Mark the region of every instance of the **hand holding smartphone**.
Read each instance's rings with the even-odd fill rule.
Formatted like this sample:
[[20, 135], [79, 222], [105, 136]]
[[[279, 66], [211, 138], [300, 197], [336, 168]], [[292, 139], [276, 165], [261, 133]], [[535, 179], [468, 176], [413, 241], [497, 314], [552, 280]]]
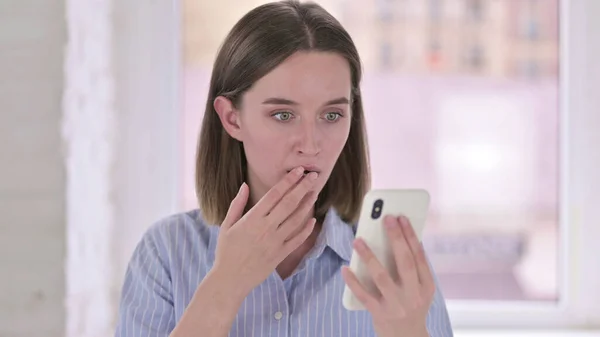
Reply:
[[[362, 239], [372, 251], [390, 275], [397, 275], [398, 273], [394, 256], [383, 222], [384, 216], [391, 215], [397, 217], [402, 215], [408, 218], [420, 242], [421, 241], [430, 202], [430, 197], [428, 191], [421, 189], [397, 189], [383, 190], [370, 190], [365, 196], [363, 202], [357, 230], [356, 237]], [[365, 264], [353, 250], [349, 267], [367, 291], [373, 294], [377, 294], [378, 290]], [[343, 306], [349, 310], [366, 310], [346, 284], [343, 296]]]

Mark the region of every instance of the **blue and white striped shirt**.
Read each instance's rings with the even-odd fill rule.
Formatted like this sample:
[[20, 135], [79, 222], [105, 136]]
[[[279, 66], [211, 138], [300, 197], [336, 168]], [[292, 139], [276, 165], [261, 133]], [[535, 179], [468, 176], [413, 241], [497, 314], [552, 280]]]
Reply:
[[[345, 284], [341, 275], [341, 266], [349, 263], [354, 235], [353, 227], [343, 222], [333, 210], [328, 213], [314, 247], [302, 261], [292, 276], [282, 280], [275, 271], [260, 285], [251, 292], [240, 307], [230, 332], [230, 337], [284, 337], [317, 336], [364, 337], [375, 336], [370, 314], [366, 311], [347, 311], [342, 304], [342, 295]], [[148, 229], [135, 250], [128, 266], [121, 297], [116, 336], [129, 337], [142, 337], [168, 336], [182, 316], [197, 288], [213, 264], [219, 227], [205, 224], [198, 210], [171, 216], [157, 223]], [[427, 319], [429, 335], [435, 337], [453, 337], [452, 329], [444, 301], [439, 286]]]

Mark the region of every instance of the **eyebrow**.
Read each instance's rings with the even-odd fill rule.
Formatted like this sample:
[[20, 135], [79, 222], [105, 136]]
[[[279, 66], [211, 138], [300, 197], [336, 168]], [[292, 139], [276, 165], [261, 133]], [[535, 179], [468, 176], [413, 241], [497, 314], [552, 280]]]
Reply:
[[[296, 102], [288, 99], [282, 98], [272, 97], [274, 98], [269, 98], [264, 101], [263, 100], [263, 104], [278, 105], [298, 105], [300, 104]], [[345, 97], [342, 97], [327, 101], [323, 106], [333, 105], [344, 104], [349, 104], [349, 99]]]

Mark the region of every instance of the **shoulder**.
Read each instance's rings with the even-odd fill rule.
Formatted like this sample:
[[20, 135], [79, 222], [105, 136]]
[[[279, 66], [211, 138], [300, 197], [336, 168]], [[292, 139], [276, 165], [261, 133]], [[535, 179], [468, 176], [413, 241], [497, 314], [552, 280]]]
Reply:
[[219, 227], [205, 225], [198, 210], [175, 214], [163, 218], [148, 227], [137, 244], [128, 265], [124, 280], [120, 302], [119, 319], [116, 336], [128, 336], [133, 335], [126, 330], [132, 327], [140, 332], [140, 336], [161, 335], [167, 335], [175, 326], [175, 307], [180, 305], [182, 293], [174, 291], [190, 281], [190, 269], [195, 268], [194, 274], [202, 275], [198, 269], [210, 264], [208, 249], [214, 240]]
[[213, 256], [219, 229], [219, 227], [205, 223], [199, 210], [193, 210], [170, 215], [160, 219], [149, 227], [142, 236], [139, 246], [147, 247], [166, 265], [171, 265], [176, 264], [187, 256], [192, 255], [201, 255], [205, 257], [209, 257]]
[[144, 234], [144, 239], [149, 239], [165, 245], [169, 245], [176, 244], [182, 240], [189, 238], [195, 237], [208, 244], [212, 236], [218, 232], [219, 227], [206, 224], [203, 219], [200, 211], [196, 209], [191, 211], [173, 214], [158, 220], [148, 228]]

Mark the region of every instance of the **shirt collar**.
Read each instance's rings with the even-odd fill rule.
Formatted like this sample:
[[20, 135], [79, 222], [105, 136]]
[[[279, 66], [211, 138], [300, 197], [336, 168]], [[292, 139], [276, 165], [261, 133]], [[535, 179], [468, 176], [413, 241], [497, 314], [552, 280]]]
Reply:
[[312, 252], [309, 253], [309, 258], [317, 258], [322, 254], [326, 247], [328, 247], [342, 259], [347, 262], [350, 260], [352, 251], [352, 243], [354, 239], [356, 225], [347, 223], [342, 220], [334, 208], [331, 208], [326, 215], [322, 225], [322, 227]]

